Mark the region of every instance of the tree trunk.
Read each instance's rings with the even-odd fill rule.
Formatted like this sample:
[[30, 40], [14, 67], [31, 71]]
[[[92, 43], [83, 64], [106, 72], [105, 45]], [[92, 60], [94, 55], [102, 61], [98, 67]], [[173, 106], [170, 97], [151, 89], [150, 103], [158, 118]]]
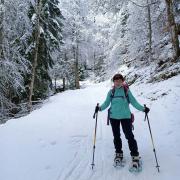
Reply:
[[177, 30], [179, 36], [180, 34], [180, 24], [177, 24]]
[[[4, 8], [3, 10], [4, 4], [4, 0], [0, 0], [0, 6], [1, 4], [0, 13], [0, 61], [3, 61], [4, 57], [3, 46], [3, 41], [4, 35], [3, 31], [4, 31], [3, 25], [4, 15]], [[1, 96], [0, 101], [1, 105], [0, 103], [1, 110], [0, 115], [0, 120], [3, 124], [4, 120], [3, 122], [4, 110], [4, 99], [3, 95], [0, 94]]]
[[167, 11], [167, 15], [169, 28], [171, 35], [173, 50], [174, 61], [177, 61], [177, 59], [180, 55], [180, 50], [179, 46], [178, 33], [177, 27], [175, 21], [173, 10], [173, 4], [172, 0], [164, 0], [166, 1]]
[[65, 91], [65, 78], [63, 78], [63, 91]]
[[149, 3], [149, 1], [147, 0], [147, 4], [148, 4], [147, 8], [148, 12], [148, 24], [149, 28], [148, 26], [149, 31], [148, 35], [149, 41], [149, 57], [148, 64], [151, 63], [152, 59], [152, 26], [151, 15], [151, 11]]
[[75, 65], [75, 88], [78, 89], [80, 88], [79, 81], [79, 69], [78, 56], [78, 42], [77, 44], [77, 48], [74, 47], [74, 51]]
[[57, 79], [55, 77], [55, 93], [57, 93]]
[[39, 41], [40, 37], [40, 16], [42, 4], [42, 0], [39, 0], [39, 4], [37, 1], [37, 11], [38, 9], [37, 16], [37, 24], [36, 28], [37, 27], [35, 40], [36, 44], [35, 49], [34, 61], [32, 65], [32, 75], [30, 84], [29, 101], [29, 106], [28, 104], [29, 113], [32, 109], [32, 98], [34, 86], [34, 83], [36, 71], [37, 62], [38, 54]]
[[94, 49], [93, 60], [94, 60], [93, 63], [93, 70], [95, 74], [95, 70], [96, 68], [95, 69], [96, 63], [95, 64], [96, 59], [96, 53]]
[[3, 9], [4, 5], [4, 0], [0, 0], [0, 6], [1, 4], [0, 11], [0, 59], [2, 60], [4, 58], [3, 47], [3, 39], [4, 35], [3, 34], [4, 28], [3, 28], [4, 14], [4, 7]]

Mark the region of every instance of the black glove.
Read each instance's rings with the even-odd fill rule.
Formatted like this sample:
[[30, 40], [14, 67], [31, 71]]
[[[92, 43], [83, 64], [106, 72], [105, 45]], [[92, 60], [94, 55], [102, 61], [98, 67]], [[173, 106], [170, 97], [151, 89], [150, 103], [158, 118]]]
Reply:
[[100, 107], [97, 105], [95, 109], [95, 113], [99, 113], [97, 112], [100, 111]]
[[149, 113], [150, 109], [147, 107], [145, 107], [144, 111], [147, 115]]

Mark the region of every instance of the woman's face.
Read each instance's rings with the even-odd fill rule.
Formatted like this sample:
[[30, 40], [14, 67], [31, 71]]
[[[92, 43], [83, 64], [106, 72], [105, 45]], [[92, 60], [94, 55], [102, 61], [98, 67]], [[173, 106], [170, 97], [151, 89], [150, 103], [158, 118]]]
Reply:
[[123, 80], [121, 79], [116, 79], [118, 80], [114, 80], [114, 86], [117, 87], [121, 87], [123, 83]]

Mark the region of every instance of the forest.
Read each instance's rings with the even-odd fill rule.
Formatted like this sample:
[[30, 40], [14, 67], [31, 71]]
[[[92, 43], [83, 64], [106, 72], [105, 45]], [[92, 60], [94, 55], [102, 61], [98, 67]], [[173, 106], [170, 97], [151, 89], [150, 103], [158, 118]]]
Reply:
[[2, 124], [12, 117], [20, 117], [29, 113], [33, 110], [40, 107], [49, 97], [57, 93], [70, 89], [72, 90], [81, 88], [81, 84], [84, 80], [89, 79], [96, 83], [104, 81], [110, 77], [122, 66], [133, 67], [134, 71], [126, 78], [130, 85], [138, 79], [144, 78], [138, 71], [143, 67], [151, 66], [151, 70], [148, 82], [162, 81], [180, 73], [180, 50], [179, 46], [180, 32], [180, 0], [28, 0], [24, 1], [20, 0], [0, 0], [0, 120]]

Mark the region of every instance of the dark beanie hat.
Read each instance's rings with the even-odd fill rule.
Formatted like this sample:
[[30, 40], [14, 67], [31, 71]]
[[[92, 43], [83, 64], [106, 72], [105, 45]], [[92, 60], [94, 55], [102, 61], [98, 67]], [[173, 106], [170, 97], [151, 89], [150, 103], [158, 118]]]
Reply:
[[124, 77], [120, 74], [115, 74], [113, 77], [113, 82], [116, 80], [122, 79], [120, 80], [124, 81]]

